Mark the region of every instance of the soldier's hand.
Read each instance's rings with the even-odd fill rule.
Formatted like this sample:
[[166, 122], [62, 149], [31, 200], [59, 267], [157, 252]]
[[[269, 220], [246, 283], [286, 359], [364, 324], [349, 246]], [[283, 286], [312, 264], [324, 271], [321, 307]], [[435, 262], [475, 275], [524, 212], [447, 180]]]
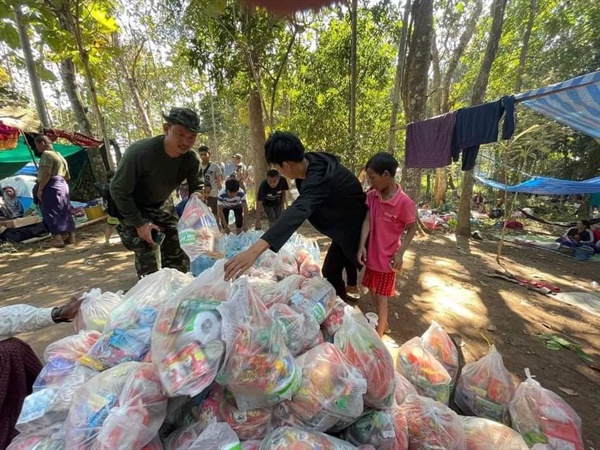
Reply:
[[147, 223], [135, 228], [137, 233], [140, 238], [154, 247], [155, 243], [152, 237], [152, 229], [161, 230], [157, 225], [151, 223]]

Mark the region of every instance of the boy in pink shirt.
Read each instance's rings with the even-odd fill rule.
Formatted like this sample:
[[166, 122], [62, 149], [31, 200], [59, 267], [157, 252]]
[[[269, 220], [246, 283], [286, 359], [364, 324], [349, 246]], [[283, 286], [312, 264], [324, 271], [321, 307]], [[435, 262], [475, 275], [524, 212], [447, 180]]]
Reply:
[[[375, 155], [367, 162], [366, 169], [368, 179], [372, 187], [368, 192], [366, 202], [369, 209], [363, 223], [357, 259], [367, 266], [362, 284], [369, 289], [376, 307], [379, 318], [377, 331], [381, 338], [388, 327], [388, 298], [395, 295], [395, 282], [396, 274], [402, 268], [403, 256], [416, 233], [416, 210], [414, 202], [405, 194], [395, 180], [398, 162], [391, 154], [382, 152]], [[406, 231], [406, 237], [402, 240], [403, 232]]]

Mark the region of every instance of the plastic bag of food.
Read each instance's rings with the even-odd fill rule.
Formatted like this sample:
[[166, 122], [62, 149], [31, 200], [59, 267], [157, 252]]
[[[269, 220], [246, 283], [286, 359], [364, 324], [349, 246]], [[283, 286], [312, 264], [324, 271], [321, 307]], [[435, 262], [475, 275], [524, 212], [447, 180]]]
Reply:
[[490, 419], [506, 424], [510, 424], [508, 406], [514, 395], [515, 391], [514, 383], [509, 373], [504, 366], [501, 356], [493, 345], [488, 354], [476, 361], [465, 365], [460, 375], [455, 395], [455, 401], [457, 405], [464, 413]]
[[[228, 423], [239, 438], [243, 440], [261, 439], [265, 437], [270, 428], [272, 416], [272, 408], [258, 408], [245, 411], [240, 411], [235, 404], [235, 400], [220, 385], [216, 384], [210, 390], [209, 396], [201, 411], [202, 416], [211, 416], [213, 411], [219, 421]], [[210, 408], [208, 415], [204, 409], [205, 407]]]
[[275, 408], [275, 414], [286, 423], [294, 424], [301, 423], [303, 428], [316, 431], [328, 431], [341, 420], [356, 420], [363, 412], [363, 397], [367, 390], [367, 385], [365, 379], [359, 370], [350, 365], [340, 350], [332, 344], [324, 343], [310, 350], [298, 357], [296, 361], [302, 369], [302, 384], [291, 399], [282, 403]]
[[278, 282], [268, 279], [254, 277], [249, 279], [249, 286], [266, 307], [268, 308], [277, 303], [287, 304], [292, 296], [293, 293], [299, 289], [306, 278], [300, 275], [292, 275]]
[[271, 406], [291, 397], [299, 387], [301, 380], [301, 371], [285, 343], [279, 325], [268, 313], [267, 309], [248, 287], [248, 279], [242, 278], [234, 283], [231, 296], [227, 302], [221, 304], [218, 308], [223, 320], [222, 324], [223, 336], [227, 344], [227, 352], [225, 362], [216, 379], [219, 383], [228, 387], [234, 396], [240, 411]]
[[167, 410], [167, 398], [164, 392], [155, 367], [151, 364], [139, 363], [129, 376], [119, 396], [117, 406], [111, 409], [98, 434], [97, 441], [101, 444], [101, 448], [112, 449], [129, 449], [134, 450], [142, 448], [153, 440], [165, 419]]
[[201, 254], [196, 257], [190, 264], [190, 270], [193, 276], [196, 277], [205, 271], [213, 267], [217, 260], [216, 258], [207, 255]]
[[212, 421], [207, 424], [199, 422], [182, 430], [175, 431], [165, 442], [165, 450], [241, 450], [241, 444], [239, 439], [235, 433], [227, 423]]
[[164, 448], [161, 440], [159, 436], [155, 436], [149, 443], [144, 446], [141, 450], [164, 450]]
[[528, 369], [526, 369], [527, 380], [521, 383], [517, 389], [512, 400], [509, 405], [510, 417], [512, 421], [512, 427], [522, 435], [527, 445], [542, 444], [546, 445], [549, 450], [560, 450], [567, 449], [580, 450], [584, 449], [581, 430], [581, 419], [573, 409], [557, 394], [542, 387], [540, 383], [533, 379]]
[[401, 413], [405, 415], [408, 428], [409, 450], [428, 450], [433, 449], [456, 450], [466, 450], [466, 437], [458, 415], [453, 411], [443, 404], [427, 397], [410, 395], [400, 408]]
[[298, 265], [294, 256], [288, 252], [282, 249], [277, 254], [277, 256], [274, 262], [273, 270], [278, 281], [286, 278], [292, 275], [298, 275]]
[[67, 417], [75, 391], [99, 372], [84, 366], [76, 365], [70, 370], [66, 376], [56, 379], [50, 384], [45, 385], [43, 389], [39, 389], [34, 392], [25, 398], [22, 408], [15, 427], [22, 433], [28, 434], [60, 422], [64, 422]]
[[419, 337], [415, 337], [401, 346], [398, 353], [397, 364], [397, 369], [399, 373], [407, 378], [416, 388], [419, 394], [432, 398], [444, 404], [448, 404], [452, 387], [452, 379], [442, 364], [427, 350], [423, 347]]
[[269, 308], [269, 313], [274, 320], [279, 324], [284, 338], [285, 344], [295, 357], [297, 355], [304, 349], [304, 343], [303, 341], [305, 325], [305, 318], [303, 314], [295, 311], [286, 304], [277, 303]]
[[397, 405], [402, 405], [406, 399], [410, 395], [419, 395], [416, 389], [408, 379], [399, 373], [395, 371], [395, 381], [396, 385], [395, 392], [395, 400]]
[[407, 449], [408, 443], [406, 427], [406, 423], [401, 421], [404, 428], [399, 430], [400, 434], [399, 439], [396, 439], [396, 427], [393, 409], [381, 411], [375, 410], [371, 410], [358, 419], [357, 421], [344, 430], [342, 437], [347, 441], [355, 445], [371, 445], [379, 450], [394, 450]]
[[204, 272], [175, 295], [169, 299], [159, 313], [154, 328], [152, 338], [153, 359], [158, 369], [161, 380], [169, 396], [189, 395], [195, 396], [208, 387], [215, 379], [225, 352], [225, 344], [222, 339], [221, 320], [217, 307], [229, 297], [231, 284], [224, 281], [224, 260], [219, 260], [214, 267]]
[[100, 337], [101, 333], [97, 331], [90, 330], [80, 332], [76, 335], [66, 337], [51, 344], [47, 347], [44, 353], [45, 364], [35, 381], [33, 387], [33, 393], [48, 386], [58, 386], [70, 375], [78, 360], [85, 355]]
[[65, 424], [65, 447], [71, 449], [126, 448], [133, 450], [140, 449], [154, 438], [166, 416], [167, 398], [163, 391], [155, 369], [151, 364], [130, 362], [121, 364], [98, 375], [76, 390]]
[[325, 279], [321, 277], [314, 277], [316, 278], [305, 279], [298, 291], [294, 292], [290, 299], [290, 304], [307, 312], [314, 317], [318, 324], [322, 324], [330, 313], [334, 306], [336, 298], [335, 288]]
[[303, 449], [336, 450], [355, 450], [358, 448], [349, 443], [320, 432], [312, 432], [296, 427], [280, 427], [269, 434], [262, 442], [259, 450], [280, 450]]
[[180, 245], [183, 250], [188, 256], [190, 261], [194, 261], [198, 255], [202, 254], [210, 256], [218, 256], [215, 252], [220, 232], [216, 219], [207, 205], [194, 195], [191, 195], [177, 226]]
[[519, 433], [507, 426], [491, 420], [477, 417], [465, 417], [461, 416], [460, 420], [466, 435], [467, 443], [467, 450], [494, 450], [498, 449], [507, 450], [528, 450], [529, 448]]
[[65, 449], [63, 426], [63, 423], [56, 423], [46, 428], [30, 433], [21, 433], [14, 438], [6, 450], [61, 450]]
[[97, 370], [103, 370], [128, 361], [142, 361], [149, 351], [153, 326], [159, 311], [168, 300], [194, 278], [173, 269], [166, 268], [147, 276], [142, 279], [126, 294], [122, 303], [112, 311], [101, 337], [79, 362]]
[[383, 342], [361, 313], [354, 313], [351, 307], [345, 310], [344, 323], [334, 337], [334, 343], [346, 357], [352, 366], [356, 367], [362, 374], [367, 382], [367, 391], [364, 397], [365, 406], [381, 409], [389, 408], [393, 405], [395, 392], [395, 374], [392, 356]]
[[333, 342], [333, 337], [342, 325], [344, 317], [344, 312], [346, 307], [350, 306], [339, 297], [336, 297], [333, 307], [329, 314], [325, 320], [321, 325], [322, 330], [326, 341]]
[[250, 440], [246, 441], [242, 441], [241, 444], [241, 450], [260, 450], [260, 445], [261, 447], [262, 440]]
[[275, 266], [275, 262], [277, 258], [277, 254], [271, 250], [267, 250], [258, 258], [255, 264], [256, 267], [269, 272], [274, 272]]
[[421, 337], [421, 342], [424, 348], [425, 348], [446, 368], [454, 383], [458, 374], [459, 364], [458, 355], [458, 351], [454, 343], [450, 337], [436, 321], [433, 321], [428, 329]]
[[101, 289], [95, 287], [83, 295], [80, 310], [74, 320], [75, 330], [78, 332], [82, 330], [90, 330], [103, 331], [109, 316], [113, 310], [123, 301], [123, 296], [119, 293], [106, 292], [102, 293]]

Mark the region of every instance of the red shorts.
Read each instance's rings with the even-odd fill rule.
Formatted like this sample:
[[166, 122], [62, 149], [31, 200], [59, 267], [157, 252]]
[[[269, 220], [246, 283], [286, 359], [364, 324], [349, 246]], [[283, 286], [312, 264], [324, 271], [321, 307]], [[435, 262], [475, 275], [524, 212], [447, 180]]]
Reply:
[[362, 283], [364, 287], [371, 289], [375, 294], [387, 297], [393, 297], [395, 294], [395, 288], [396, 274], [394, 271], [388, 272], [381, 272], [366, 268]]

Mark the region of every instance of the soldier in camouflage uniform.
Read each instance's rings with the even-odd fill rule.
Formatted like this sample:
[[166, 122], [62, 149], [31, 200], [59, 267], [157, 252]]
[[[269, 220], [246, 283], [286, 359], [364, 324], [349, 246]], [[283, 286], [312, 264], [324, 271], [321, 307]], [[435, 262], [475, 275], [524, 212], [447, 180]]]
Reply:
[[[121, 216], [117, 230], [124, 246], [135, 253], [135, 265], [139, 278], [152, 273], [163, 267], [170, 267], [186, 273], [189, 269], [189, 260], [180, 247], [177, 230], [177, 218], [164, 205], [174, 189], [187, 179], [190, 195], [196, 194], [200, 195], [203, 188], [199, 175], [200, 158], [194, 151], [190, 151], [195, 142], [199, 128], [199, 118], [193, 110], [182, 108], [173, 108], [168, 115], [163, 115], [166, 122], [163, 126], [164, 135], [137, 141], [128, 148], [120, 161], [110, 186], [111, 196]], [[155, 243], [152, 236], [153, 229], [161, 231], [166, 236], [160, 246]]]

